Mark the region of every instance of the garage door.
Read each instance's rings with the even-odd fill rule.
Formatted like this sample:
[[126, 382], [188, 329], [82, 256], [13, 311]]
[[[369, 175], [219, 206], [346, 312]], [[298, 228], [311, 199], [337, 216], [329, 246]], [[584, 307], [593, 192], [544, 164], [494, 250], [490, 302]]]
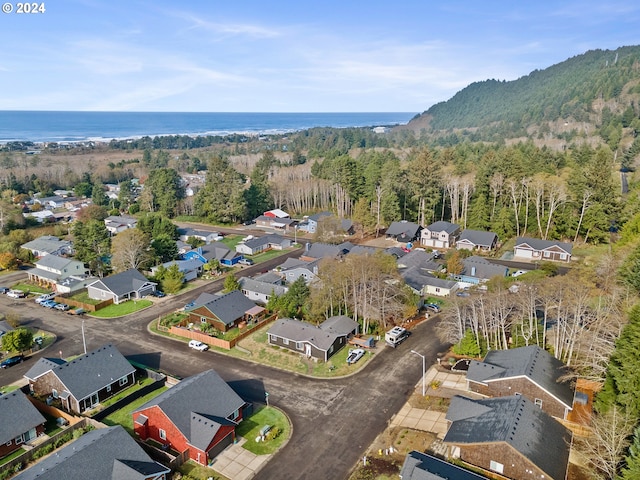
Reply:
[[516, 248], [515, 252], [515, 256], [522, 258], [526, 258], [529, 259], [533, 258], [533, 251], [528, 249], [522, 249]]

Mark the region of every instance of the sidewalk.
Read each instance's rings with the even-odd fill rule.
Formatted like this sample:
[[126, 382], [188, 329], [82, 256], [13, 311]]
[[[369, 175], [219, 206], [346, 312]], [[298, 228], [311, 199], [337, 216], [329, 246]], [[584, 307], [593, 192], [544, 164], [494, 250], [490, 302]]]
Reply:
[[272, 456], [271, 454], [265, 455], [257, 455], [246, 450], [242, 446], [247, 440], [241, 437], [236, 444], [231, 445], [218, 455], [211, 467], [216, 472], [230, 479], [237, 480], [247, 480], [253, 478], [256, 473], [269, 461]]

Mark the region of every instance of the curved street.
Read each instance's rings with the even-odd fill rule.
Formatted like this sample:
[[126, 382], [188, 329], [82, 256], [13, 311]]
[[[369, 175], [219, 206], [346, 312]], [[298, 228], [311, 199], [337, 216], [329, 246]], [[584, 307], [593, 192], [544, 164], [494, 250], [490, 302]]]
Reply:
[[[24, 363], [0, 372], [0, 385], [18, 381], [39, 356], [68, 356], [83, 353], [83, 322], [87, 351], [112, 342], [127, 358], [184, 378], [213, 367], [244, 399], [258, 403], [265, 403], [265, 392], [269, 392], [269, 402], [284, 410], [291, 417], [293, 432], [291, 439], [255, 477], [260, 479], [281, 478], [311, 479], [346, 478], [369, 445], [406, 401], [421, 377], [422, 363], [420, 358], [410, 353], [411, 348], [425, 354], [428, 365], [434, 362], [437, 354], [446, 348], [436, 337], [434, 332], [437, 316], [417, 327], [409, 338], [396, 349], [388, 348], [381, 342], [376, 354], [363, 370], [351, 376], [330, 380], [315, 379], [212, 352], [195, 352], [183, 342], [149, 333], [147, 326], [152, 320], [182, 306], [203, 291], [215, 292], [221, 288], [222, 280], [205, 284], [178, 297], [169, 296], [155, 301], [153, 306], [137, 314], [110, 320], [87, 317], [83, 319], [39, 307], [29, 299], [14, 300], [0, 295], [0, 306], [3, 312], [19, 314], [23, 324], [56, 333], [58, 341], [45, 351], [36, 354]], [[247, 274], [271, 268], [267, 262], [247, 269]]]

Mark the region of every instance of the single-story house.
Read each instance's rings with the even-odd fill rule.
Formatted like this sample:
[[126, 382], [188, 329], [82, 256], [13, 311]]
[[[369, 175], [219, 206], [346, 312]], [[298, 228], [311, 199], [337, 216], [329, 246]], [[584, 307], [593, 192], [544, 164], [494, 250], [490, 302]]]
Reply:
[[560, 382], [560, 378], [566, 373], [566, 366], [559, 360], [546, 351], [535, 345], [505, 350], [491, 350], [482, 361], [472, 360], [467, 371], [467, 384], [469, 390], [489, 397], [498, 397], [519, 394], [526, 397], [537, 406], [550, 415], [559, 419], [566, 420], [572, 408], [574, 393], [570, 385], [566, 382]]
[[471, 256], [462, 260], [463, 268], [462, 273], [451, 275], [451, 278], [467, 285], [477, 285], [485, 282], [494, 277], [506, 277], [508, 274], [508, 267], [490, 262], [490, 261], [483, 257], [477, 256]]
[[319, 242], [312, 243], [314, 244], [307, 243], [305, 246], [305, 250], [299, 259], [306, 261], [312, 261], [327, 258], [339, 258], [345, 255], [355, 246], [349, 242], [344, 242], [338, 245]]
[[157, 283], [149, 281], [142, 273], [135, 269], [131, 269], [126, 271], [103, 278], [94, 282], [87, 286], [88, 297], [97, 300], [106, 300], [111, 299], [115, 305], [132, 299], [140, 299], [150, 294], [156, 290]]
[[54, 196], [39, 198], [34, 198], [34, 203], [41, 204], [44, 208], [49, 209], [53, 209], [62, 208], [64, 204], [67, 199], [66, 197], [59, 196]]
[[100, 279], [92, 275], [86, 274], [88, 275], [73, 275], [66, 278], [58, 282], [55, 286], [55, 290], [60, 294], [73, 294], [85, 289], [91, 284]]
[[36, 211], [23, 213], [23, 218], [32, 218], [36, 219], [40, 223], [56, 222], [56, 215], [50, 210], [43, 209], [43, 210]]
[[251, 410], [251, 406], [239, 397], [223, 379], [213, 370], [206, 371], [185, 379], [165, 391], [136, 410], [133, 414], [134, 430], [137, 437], [144, 441], [151, 439], [178, 452], [184, 461], [190, 459], [202, 465], [209, 465], [216, 457], [221, 452], [236, 440], [235, 428]]
[[387, 229], [385, 233], [386, 237], [395, 239], [397, 241], [405, 243], [409, 243], [419, 238], [422, 227], [415, 223], [404, 220], [392, 222], [391, 224]]
[[124, 216], [110, 216], [106, 218], [105, 217], [104, 221], [106, 228], [110, 233], [111, 235], [115, 235], [123, 231], [137, 226], [137, 219], [132, 217]]
[[20, 389], [0, 396], [0, 445], [0, 458], [1, 458], [19, 449], [24, 444], [36, 438], [44, 433], [44, 425], [47, 421], [43, 416], [29, 400]]
[[182, 255], [182, 259], [187, 260], [198, 259], [201, 263], [205, 264], [212, 260], [218, 260], [223, 265], [232, 266], [238, 263], [243, 257], [242, 255], [230, 249], [224, 244], [220, 242], [212, 242], [214, 243], [186, 251]]
[[198, 230], [191, 228], [179, 228], [178, 231], [179, 239], [184, 242], [188, 242], [189, 238], [194, 238], [202, 241], [206, 244], [221, 240], [223, 237], [219, 233], [219, 232], [203, 230]]
[[61, 256], [73, 254], [73, 245], [71, 241], [61, 240], [57, 237], [48, 235], [44, 235], [22, 245], [20, 247], [31, 251], [35, 258], [39, 258], [51, 254]]
[[460, 235], [456, 243], [456, 248], [458, 249], [477, 250], [486, 252], [494, 250], [497, 246], [498, 238], [496, 234], [492, 232], [464, 229]]
[[70, 258], [57, 256], [52, 254], [43, 257], [35, 262], [35, 268], [27, 269], [27, 274], [30, 281], [48, 285], [54, 288], [59, 283], [71, 276], [84, 276], [89, 274], [89, 270], [85, 267], [84, 263]]
[[288, 291], [288, 287], [268, 282], [260, 281], [256, 279], [245, 277], [241, 277], [239, 281], [242, 293], [251, 301], [266, 305], [271, 297], [274, 296], [278, 297], [283, 295]]
[[280, 275], [284, 278], [287, 283], [292, 283], [300, 277], [304, 278], [306, 283], [308, 284], [317, 278], [318, 272], [318, 266], [319, 260], [307, 261], [299, 259], [288, 258], [287, 260], [280, 265], [277, 269]]
[[277, 234], [270, 234], [259, 237], [256, 237], [249, 239], [237, 244], [235, 248], [238, 253], [245, 255], [253, 255], [273, 249], [274, 250], [282, 250], [291, 247], [292, 241], [289, 239]]
[[447, 461], [425, 453], [419, 452], [414, 450], [407, 454], [400, 473], [400, 480], [486, 480], [486, 478]]
[[203, 293], [195, 300], [194, 305], [188, 312], [189, 316], [188, 321], [192, 323], [208, 323], [221, 332], [225, 332], [232, 328], [237, 327], [239, 323], [244, 321], [249, 322], [253, 321], [263, 315], [265, 309], [251, 301], [240, 290], [235, 290], [222, 295], [216, 295], [208, 293]]
[[113, 345], [109, 344], [87, 353], [67, 362], [63, 360], [54, 358], [41, 358], [23, 375], [28, 381], [31, 392], [39, 396], [48, 396], [60, 400], [62, 408], [68, 411], [80, 413], [93, 407], [135, 383], [135, 369]]
[[94, 429], [84, 434], [77, 439], [63, 446], [53, 454], [47, 456], [14, 477], [14, 480], [44, 480], [53, 479], [76, 480], [111, 480], [118, 479], [141, 480], [167, 480], [172, 470], [153, 460], [122, 426], [118, 425], [113, 427]]
[[521, 259], [537, 261], [543, 260], [548, 261], [557, 261], [570, 262], [572, 251], [572, 244], [551, 240], [544, 240], [525, 237], [517, 237], [514, 249], [514, 259]]
[[[191, 260], [174, 260], [167, 262], [163, 263], [161, 266], [167, 269], [177, 264], [179, 271], [183, 273], [185, 282], [191, 281], [196, 279], [202, 273], [203, 269], [203, 263], [195, 258]], [[151, 273], [155, 276], [160, 266], [155, 266], [151, 268]]]
[[270, 345], [279, 346], [318, 360], [326, 361], [348, 343], [349, 338], [358, 333], [359, 323], [346, 316], [333, 316], [317, 326], [305, 322], [289, 318], [278, 319], [268, 330], [268, 341]]
[[456, 395], [451, 400], [446, 417], [450, 424], [443, 441], [449, 448], [449, 457], [460, 460], [481, 469], [515, 479], [533, 478], [540, 479], [565, 480], [569, 461], [569, 454], [572, 435], [570, 431], [522, 395], [512, 395], [505, 397], [475, 400]]
[[421, 243], [423, 246], [437, 249], [446, 249], [454, 247], [460, 234], [460, 226], [446, 221], [437, 221], [424, 228], [421, 232]]

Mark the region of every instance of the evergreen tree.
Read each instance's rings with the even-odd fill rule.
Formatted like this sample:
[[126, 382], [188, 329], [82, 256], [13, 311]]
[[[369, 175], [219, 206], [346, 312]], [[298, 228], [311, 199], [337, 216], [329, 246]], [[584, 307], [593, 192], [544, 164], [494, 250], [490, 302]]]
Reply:
[[629, 447], [627, 455], [625, 458], [625, 465], [622, 470], [620, 478], [622, 480], [636, 480], [640, 478], [640, 426], [637, 426], [634, 432], [632, 443]]
[[225, 293], [227, 293], [236, 290], [240, 290], [241, 286], [237, 278], [231, 273], [226, 276], [223, 289]]
[[104, 186], [100, 183], [95, 183], [92, 188], [92, 192], [91, 196], [93, 205], [100, 206], [106, 206], [108, 203], [108, 198], [104, 190]]

